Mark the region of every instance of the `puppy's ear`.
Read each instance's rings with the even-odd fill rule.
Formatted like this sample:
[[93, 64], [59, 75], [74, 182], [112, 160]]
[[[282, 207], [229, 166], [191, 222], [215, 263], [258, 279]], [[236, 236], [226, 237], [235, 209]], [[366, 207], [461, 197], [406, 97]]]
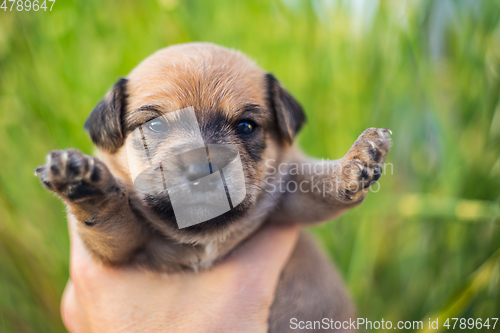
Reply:
[[127, 100], [126, 89], [127, 79], [121, 78], [97, 105], [89, 116], [85, 124], [85, 128], [89, 133], [92, 140], [96, 146], [108, 152], [113, 153], [123, 145], [124, 140], [121, 121], [121, 117], [126, 105], [126, 98]]
[[272, 74], [268, 73], [266, 77], [268, 88], [268, 97], [270, 106], [275, 112], [280, 134], [287, 143], [291, 144], [299, 131], [306, 120], [305, 114], [299, 102], [288, 93], [278, 80]]

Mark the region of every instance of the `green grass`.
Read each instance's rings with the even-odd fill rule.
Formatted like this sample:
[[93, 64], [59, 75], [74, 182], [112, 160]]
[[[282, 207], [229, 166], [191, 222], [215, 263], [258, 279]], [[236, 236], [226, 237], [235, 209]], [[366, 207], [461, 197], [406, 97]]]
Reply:
[[111, 85], [153, 51], [171, 44], [203, 40], [242, 50], [264, 68], [274, 73], [304, 106], [309, 120], [298, 141], [305, 151], [317, 157], [340, 158], [362, 130], [371, 126], [392, 128], [394, 144], [388, 161], [394, 169], [380, 180], [380, 192], [370, 194], [364, 204], [335, 221], [311, 229], [342, 273], [361, 316], [370, 320], [426, 320], [430, 317], [498, 318], [500, 313], [500, 212], [500, 1], [365, 1], [364, 13], [348, 1], [291, 0], [225, 1], [57, 1], [51, 12], [0, 12], [0, 332], [64, 332], [59, 315], [59, 300], [68, 276], [68, 240], [64, 205], [41, 186], [32, 173], [50, 150], [74, 147], [91, 154], [93, 147], [82, 127], [88, 113]]

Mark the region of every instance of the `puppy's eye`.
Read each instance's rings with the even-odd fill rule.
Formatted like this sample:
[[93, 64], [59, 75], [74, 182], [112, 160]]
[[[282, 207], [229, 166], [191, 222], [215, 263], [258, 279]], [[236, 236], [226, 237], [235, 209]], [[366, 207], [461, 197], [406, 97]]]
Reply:
[[248, 135], [254, 132], [257, 126], [253, 121], [249, 120], [243, 120], [238, 123], [237, 128], [238, 133], [242, 134], [243, 135]]
[[147, 128], [153, 132], [158, 133], [164, 132], [167, 131], [167, 126], [164, 120], [165, 119], [159, 118], [152, 120], [151, 121], [147, 123]]

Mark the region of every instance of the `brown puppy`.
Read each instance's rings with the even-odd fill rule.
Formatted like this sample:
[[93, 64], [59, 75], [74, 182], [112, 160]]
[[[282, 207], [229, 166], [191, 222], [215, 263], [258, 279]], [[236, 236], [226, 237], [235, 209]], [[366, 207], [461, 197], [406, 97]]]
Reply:
[[[303, 156], [292, 143], [306, 119], [300, 105], [271, 74], [267, 74], [240, 53], [207, 43], [193, 43], [169, 47], [157, 52], [145, 60], [124, 79], [119, 80], [92, 112], [87, 121], [86, 128], [98, 149], [99, 159], [85, 155], [76, 150], [54, 151], [48, 155], [47, 163], [36, 170], [44, 185], [63, 199], [69, 211], [79, 222], [78, 231], [89, 252], [98, 260], [113, 265], [131, 263], [149, 270], [166, 272], [197, 271], [208, 268], [222, 258], [265, 223], [298, 223], [306, 225], [331, 219], [362, 202], [370, 185], [380, 177], [383, 163], [391, 145], [388, 130], [371, 128], [363, 132], [343, 158], [335, 161], [314, 160]], [[245, 193], [243, 200], [228, 212], [202, 223], [179, 229], [168, 193], [140, 190], [134, 185], [126, 141], [140, 126], [142, 138], [146, 135], [143, 131], [161, 132], [164, 124], [151, 119], [159, 119], [173, 111], [190, 107], [194, 110], [204, 144], [229, 144], [237, 147], [243, 168]], [[302, 234], [289, 262], [282, 274], [270, 316], [270, 332], [285, 332], [290, 330], [290, 320], [321, 320], [326, 317], [341, 321], [354, 316], [353, 307], [342, 283], [332, 266], [320, 253], [310, 238]], [[156, 141], [153, 159], [160, 155], [164, 158], [183, 145], [182, 134]], [[189, 160], [185, 174], [180, 173], [174, 178], [192, 180], [190, 173], [194, 170], [195, 178], [202, 175], [193, 166], [195, 162]]]

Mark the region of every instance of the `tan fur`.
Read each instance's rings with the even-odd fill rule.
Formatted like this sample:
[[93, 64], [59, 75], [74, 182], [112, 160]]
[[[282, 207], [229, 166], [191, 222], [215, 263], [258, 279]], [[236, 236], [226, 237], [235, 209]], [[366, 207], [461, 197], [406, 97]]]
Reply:
[[[362, 202], [371, 182], [379, 179], [374, 173], [389, 151], [390, 141], [386, 130], [369, 129], [362, 134], [343, 159], [325, 162], [305, 157], [289, 142], [300, 127], [292, 128], [301, 110], [296, 113], [276, 114], [280, 101], [272, 102], [275, 94], [281, 94], [285, 107], [298, 108], [295, 103], [282, 87], [275, 84], [271, 90], [264, 71], [240, 53], [205, 42], [174, 46], [158, 51], [145, 60], [127, 76], [126, 97], [118, 98], [125, 84], [117, 85], [102, 101], [98, 115], [92, 121], [101, 126], [103, 117], [115, 120], [115, 109], [123, 108], [116, 117], [121, 123], [106, 128], [116, 133], [113, 140], [105, 138], [110, 133], [92, 133], [94, 141], [102, 146], [98, 153], [98, 160], [74, 150], [52, 152], [46, 165], [37, 170], [44, 184], [64, 199], [71, 213], [79, 220], [78, 231], [89, 252], [98, 260], [111, 264], [131, 263], [148, 270], [170, 272], [189, 270], [197, 271], [209, 268], [252, 234], [265, 223], [294, 223], [311, 224], [331, 219]], [[153, 114], [161, 114], [193, 106], [200, 123], [208, 123], [219, 112], [228, 119], [240, 119], [244, 108], [249, 105], [259, 106], [252, 116], [260, 125], [265, 144], [259, 160], [254, 160], [249, 151], [239, 148], [245, 171], [247, 199], [244, 216], [236, 219], [223, 228], [179, 229], [175, 224], [167, 223], [146, 204], [144, 195], [136, 192], [131, 180], [123, 141], [134, 127], [143, 123]], [[302, 234], [292, 256], [282, 275], [270, 316], [270, 332], [288, 332], [292, 316], [300, 320], [320, 320], [324, 318], [343, 320], [354, 316], [354, 309], [340, 279], [334, 269], [315, 247], [311, 239]], [[311, 181], [336, 185], [326, 193], [316, 190], [306, 193], [279, 192], [276, 187], [281, 181]], [[320, 173], [309, 171], [299, 174], [273, 172], [281, 163], [326, 166], [328, 171]], [[73, 166], [78, 170], [77, 175], [67, 174], [63, 176], [56, 170], [69, 170]], [[236, 136], [229, 136], [224, 143], [241, 145]], [[166, 151], [175, 147], [176, 142], [167, 142], [162, 149]], [[93, 189], [97, 194], [83, 195]], [[95, 169], [100, 177], [95, 182]], [[366, 177], [361, 180], [363, 169]]]

